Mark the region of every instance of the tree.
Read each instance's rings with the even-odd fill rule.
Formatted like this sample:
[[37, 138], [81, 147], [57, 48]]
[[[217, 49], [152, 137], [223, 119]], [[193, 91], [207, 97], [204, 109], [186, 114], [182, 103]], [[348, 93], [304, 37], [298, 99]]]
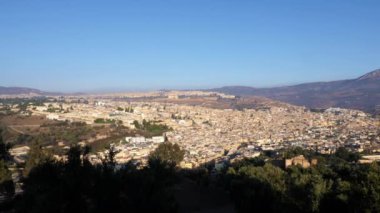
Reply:
[[285, 158], [292, 158], [301, 155], [306, 156], [304, 157], [309, 158], [314, 157], [314, 153], [312, 151], [303, 149], [304, 148], [298, 147], [293, 147], [295, 148], [290, 148], [284, 151], [283, 156]]
[[15, 190], [14, 185], [12, 178], [12, 174], [8, 167], [10, 162], [11, 162], [11, 156], [9, 152], [10, 147], [11, 148], [10, 144], [8, 144], [4, 143], [2, 136], [2, 129], [0, 129], [0, 195], [4, 195], [6, 197], [10, 197], [13, 195]]
[[347, 149], [343, 147], [339, 147], [335, 153], [335, 156], [348, 162], [358, 162], [358, 161], [360, 158], [360, 154], [358, 153], [351, 152], [347, 150]]
[[14, 195], [15, 189], [14, 183], [12, 179], [12, 174], [8, 167], [6, 162], [4, 160], [0, 160], [0, 195], [4, 195], [6, 197], [10, 197]]
[[113, 147], [114, 146], [108, 146], [107, 149], [106, 154], [102, 160], [103, 167], [113, 169], [115, 168], [116, 164], [115, 156], [120, 152]]
[[256, 167], [250, 165], [239, 168], [237, 170], [230, 168], [227, 173], [230, 177], [230, 190], [238, 212], [278, 212], [283, 210], [283, 198], [286, 190], [285, 179], [285, 172], [279, 168], [270, 164], [266, 164], [263, 166]]
[[12, 144], [6, 143], [3, 141], [2, 132], [4, 130], [0, 129], [0, 160], [9, 161], [11, 160], [11, 156], [9, 152], [9, 150], [12, 146], [10, 145]]
[[318, 174], [320, 173], [314, 169], [305, 169], [301, 167], [297, 166], [292, 167], [288, 168], [287, 183], [287, 191], [286, 195], [287, 200], [292, 206], [292, 208], [299, 212], [318, 212], [320, 207], [320, 203], [322, 199], [329, 189], [329, 185], [327, 180], [323, 179], [322, 175]]
[[133, 126], [134, 125], [136, 129], [141, 129], [142, 127], [137, 120], [134, 120], [133, 122]]
[[35, 141], [34, 144], [33, 142], [29, 151], [27, 160], [25, 164], [24, 172], [24, 176], [27, 176], [33, 168], [48, 161], [52, 159], [51, 155], [50, 155], [44, 150], [43, 149], [39, 142], [40, 141]]
[[166, 167], [164, 163], [157, 165], [153, 170], [150, 166], [138, 169], [131, 164], [129, 164], [119, 169], [114, 168], [114, 159], [115, 151], [110, 149], [107, 157], [104, 159], [103, 164], [95, 165], [90, 164], [87, 158], [89, 149], [85, 147], [72, 146], [67, 154], [67, 161], [48, 161], [39, 165], [32, 169], [24, 184], [24, 192], [17, 201], [15, 205], [17, 212], [87, 212], [85, 213], [98, 212], [176, 212], [176, 203], [172, 191], [173, 181], [173, 170]]
[[177, 165], [182, 161], [184, 157], [185, 151], [180, 148], [178, 144], [173, 144], [169, 142], [163, 142], [165, 143], [161, 143], [151, 154], [150, 152], [149, 160], [156, 160], [158, 159], [164, 162], [173, 163], [171, 164]]

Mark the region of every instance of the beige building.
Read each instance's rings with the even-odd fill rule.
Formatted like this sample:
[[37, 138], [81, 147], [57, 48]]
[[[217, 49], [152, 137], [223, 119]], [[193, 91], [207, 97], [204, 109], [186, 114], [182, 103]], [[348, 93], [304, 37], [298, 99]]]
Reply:
[[304, 168], [308, 168], [317, 164], [317, 159], [313, 159], [310, 161], [303, 156], [304, 155], [300, 155], [289, 159], [285, 159], [285, 168], [287, 168], [291, 166], [294, 166], [299, 165]]

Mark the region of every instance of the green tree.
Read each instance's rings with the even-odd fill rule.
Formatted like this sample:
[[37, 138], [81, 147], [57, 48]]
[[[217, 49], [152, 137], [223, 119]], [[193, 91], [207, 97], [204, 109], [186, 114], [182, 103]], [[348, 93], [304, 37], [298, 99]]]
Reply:
[[149, 160], [156, 160], [158, 159], [164, 162], [173, 163], [171, 164], [177, 165], [183, 160], [185, 152], [184, 150], [180, 148], [178, 144], [173, 144], [169, 142], [164, 142], [159, 145], [154, 151], [150, 153], [149, 158]]
[[320, 203], [323, 198], [328, 191], [330, 187], [330, 183], [323, 178], [316, 169], [305, 169], [298, 166], [293, 166], [288, 169], [287, 182], [287, 191], [286, 196], [288, 201], [293, 205], [293, 209], [295, 209], [299, 212], [319, 212]]
[[0, 160], [2, 160], [6, 161], [6, 162], [11, 160], [11, 156], [9, 152], [9, 149], [12, 147], [11, 144], [7, 143], [6, 144], [3, 140], [2, 134], [3, 130], [1, 128], [0, 131]]
[[334, 181], [331, 189], [330, 190], [324, 197], [321, 201], [320, 206], [320, 212], [353, 212], [353, 208], [350, 208], [350, 200], [352, 196], [353, 189], [351, 184], [349, 181], [345, 181], [338, 178], [338, 179]]
[[303, 155], [307, 158], [309, 158], [314, 157], [315, 153], [309, 150], [306, 150], [300, 147], [293, 147], [295, 148], [290, 148], [284, 151], [283, 153], [283, 157], [286, 158], [292, 158], [299, 155]]
[[12, 174], [10, 170], [9, 169], [9, 165], [11, 161], [11, 156], [9, 152], [10, 147], [11, 148], [10, 144], [8, 144], [4, 143], [2, 135], [2, 129], [0, 129], [0, 194], [5, 196], [6, 197], [11, 197], [14, 193], [15, 190], [14, 185], [12, 178]]
[[335, 153], [335, 156], [348, 162], [358, 162], [358, 161], [360, 158], [360, 154], [358, 153], [351, 152], [347, 150], [347, 149], [343, 147], [339, 147]]
[[0, 160], [0, 195], [2, 195], [8, 198], [14, 195], [15, 189], [14, 183], [12, 179], [12, 174], [8, 167], [7, 163], [3, 160]]
[[135, 120], [133, 121], [133, 125], [134, 125], [136, 129], [141, 129], [142, 128], [140, 124], [137, 120]]
[[24, 184], [24, 192], [15, 205], [18, 212], [84, 212], [88, 213], [95, 212], [176, 212], [176, 203], [172, 191], [173, 181], [173, 169], [170, 169], [162, 162], [154, 167], [146, 167], [138, 169], [130, 163], [116, 170], [114, 167], [114, 157], [115, 151], [111, 149], [101, 165], [91, 165], [86, 157], [90, 150], [86, 147], [72, 146], [67, 154], [67, 161], [49, 161], [39, 165], [32, 169]]
[[230, 175], [230, 190], [238, 212], [276, 212], [283, 211], [284, 207], [283, 202], [284, 194], [286, 190], [285, 179], [285, 172], [279, 168], [270, 164], [266, 164], [263, 166], [256, 167], [250, 165], [239, 168], [237, 170], [230, 168], [227, 174]]
[[37, 141], [36, 141], [32, 143], [32, 144], [29, 151], [27, 160], [26, 161], [24, 171], [24, 176], [27, 176], [33, 168], [50, 160], [52, 160], [52, 156], [44, 150], [40, 143]]

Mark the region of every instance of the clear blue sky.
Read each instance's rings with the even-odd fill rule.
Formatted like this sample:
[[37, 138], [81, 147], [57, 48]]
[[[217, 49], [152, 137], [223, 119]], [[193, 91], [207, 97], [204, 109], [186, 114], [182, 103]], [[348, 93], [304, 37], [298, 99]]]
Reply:
[[380, 67], [380, 0], [374, 0], [275, 0], [249, 0], [245, 1], [233, 0], [119, 0], [0, 0], [0, 86], [24, 86], [53, 91], [86, 91], [106, 89], [131, 89], [135, 90], [168, 88], [185, 89], [207, 88], [229, 85], [243, 85], [261, 87], [316, 81], [324, 81], [357, 77], [362, 74]]

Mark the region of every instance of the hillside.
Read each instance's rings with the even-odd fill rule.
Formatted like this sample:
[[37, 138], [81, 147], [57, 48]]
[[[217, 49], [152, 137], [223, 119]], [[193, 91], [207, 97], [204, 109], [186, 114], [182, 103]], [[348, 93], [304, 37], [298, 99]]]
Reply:
[[0, 86], [0, 95], [11, 95], [28, 94], [42, 94], [43, 92], [37, 89], [28, 88], [22, 87], [4, 87]]
[[81, 95], [85, 93], [68, 93], [54, 92], [50, 92], [42, 91], [38, 89], [23, 87], [6, 87], [0, 86], [0, 95], [7, 96], [26, 96], [24, 95], [31, 96], [48, 96], [67, 95]]
[[213, 89], [211, 90], [241, 96], [260, 96], [293, 104], [305, 106], [311, 108], [318, 108], [337, 107], [357, 109], [372, 113], [373, 113], [377, 110], [380, 111], [380, 69], [378, 69], [362, 76], [356, 79], [344, 80], [328, 82], [322, 82], [308, 83], [291, 86], [268, 88], [259, 88], [239, 86], [222, 87], [222, 88]]

